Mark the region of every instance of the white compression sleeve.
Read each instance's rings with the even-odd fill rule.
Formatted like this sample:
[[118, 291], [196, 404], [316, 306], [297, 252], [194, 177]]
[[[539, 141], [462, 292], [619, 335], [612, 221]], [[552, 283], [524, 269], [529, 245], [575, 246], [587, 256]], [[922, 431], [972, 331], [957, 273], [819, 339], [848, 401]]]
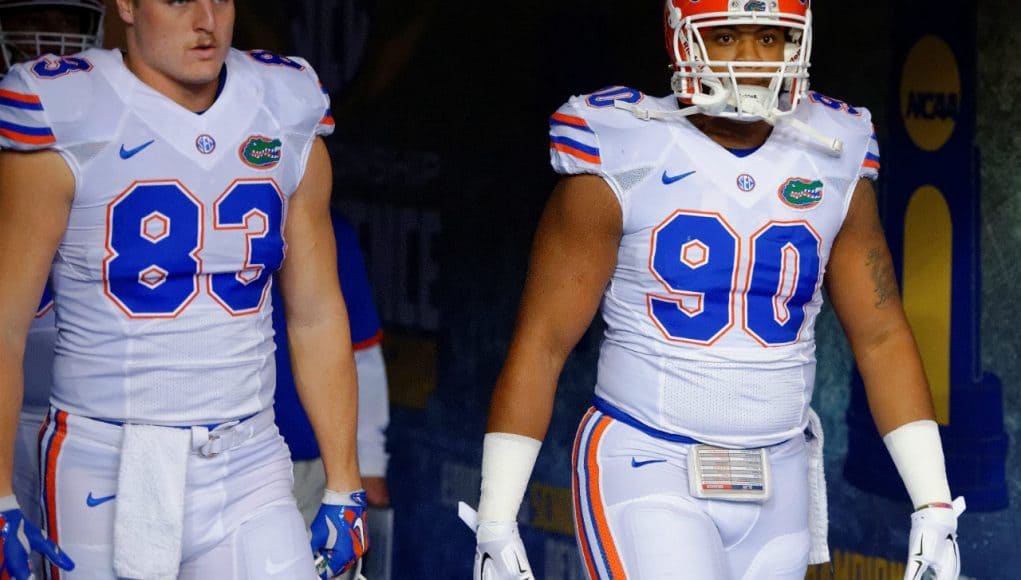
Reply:
[[389, 423], [389, 408], [388, 387], [385, 364], [381, 346], [377, 344], [354, 352], [358, 383], [358, 407], [357, 446], [358, 458], [361, 475], [367, 477], [385, 477], [389, 456], [386, 450], [386, 429]]
[[488, 522], [515, 522], [536, 459], [541, 445], [540, 441], [526, 436], [510, 433], [487, 433], [484, 438], [482, 468], [481, 495], [478, 512], [478, 517], [480, 524]]
[[916, 509], [932, 504], [950, 504], [951, 496], [947, 479], [944, 456], [939, 431], [936, 422], [931, 420], [920, 420], [902, 425], [889, 432], [883, 439], [902, 479], [913, 504]]

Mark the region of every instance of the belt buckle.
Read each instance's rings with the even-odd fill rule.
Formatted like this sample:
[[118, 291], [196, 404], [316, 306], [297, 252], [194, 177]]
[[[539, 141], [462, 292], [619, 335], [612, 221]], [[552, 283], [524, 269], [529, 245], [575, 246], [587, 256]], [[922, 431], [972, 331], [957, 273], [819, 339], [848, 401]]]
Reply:
[[240, 420], [234, 420], [217, 425], [211, 429], [205, 426], [197, 427], [193, 427], [193, 432], [198, 431], [199, 437], [202, 442], [198, 447], [199, 453], [205, 457], [215, 457], [224, 451], [227, 446], [224, 438], [229, 434], [233, 434], [236, 426], [240, 424]]

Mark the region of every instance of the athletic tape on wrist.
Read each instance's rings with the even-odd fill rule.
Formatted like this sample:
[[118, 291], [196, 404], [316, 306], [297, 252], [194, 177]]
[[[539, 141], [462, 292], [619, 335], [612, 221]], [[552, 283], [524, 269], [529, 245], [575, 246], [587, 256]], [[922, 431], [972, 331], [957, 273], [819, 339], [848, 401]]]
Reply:
[[12, 494], [12, 495], [0, 497], [0, 512], [9, 511], [15, 509], [19, 509], [20, 507], [16, 499], [16, 496]]
[[515, 522], [535, 462], [542, 442], [526, 436], [510, 433], [487, 433], [484, 437], [482, 470], [481, 495], [478, 512], [479, 522]]
[[348, 492], [337, 492], [329, 489], [325, 489], [322, 504], [352, 506], [362, 505], [362, 503], [355, 500], [353, 496], [358, 493], [364, 493], [364, 489], [360, 489]]
[[951, 504], [951, 496], [947, 480], [944, 456], [938, 426], [934, 420], [920, 420], [905, 424], [888, 433], [883, 439], [908, 492], [914, 507], [923, 506], [930, 504]]

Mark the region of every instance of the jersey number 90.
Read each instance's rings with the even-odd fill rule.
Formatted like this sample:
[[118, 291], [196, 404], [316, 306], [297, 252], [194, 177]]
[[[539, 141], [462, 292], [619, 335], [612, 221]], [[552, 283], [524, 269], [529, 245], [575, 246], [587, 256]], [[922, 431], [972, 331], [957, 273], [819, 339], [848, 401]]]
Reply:
[[667, 290], [668, 296], [649, 295], [647, 299], [649, 315], [668, 339], [706, 345], [711, 345], [735, 325], [735, 297], [743, 296], [743, 330], [765, 347], [796, 343], [807, 317], [806, 308], [812, 299], [820, 281], [821, 269], [821, 238], [805, 221], [769, 222], [750, 237], [751, 253], [746, 265], [741, 258], [741, 240], [723, 217], [717, 214], [677, 211], [653, 232], [650, 270]]
[[177, 180], [135, 183], [111, 203], [107, 211], [107, 256], [104, 262], [105, 294], [132, 318], [169, 318], [179, 315], [200, 292], [200, 277], [205, 277], [207, 292], [231, 315], [249, 314], [258, 311], [265, 297], [272, 274], [282, 263], [284, 255], [281, 228], [284, 200], [275, 183], [269, 180], [237, 180], [213, 204], [213, 229], [218, 230], [238, 230], [246, 236], [245, 259], [236, 272], [203, 274], [201, 255], [204, 237], [204, 215], [207, 208]]

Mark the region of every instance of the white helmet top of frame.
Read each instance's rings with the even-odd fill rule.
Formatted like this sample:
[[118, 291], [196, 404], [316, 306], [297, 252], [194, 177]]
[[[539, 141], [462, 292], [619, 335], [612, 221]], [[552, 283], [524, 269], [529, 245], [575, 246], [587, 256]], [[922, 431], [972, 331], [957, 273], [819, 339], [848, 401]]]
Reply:
[[[665, 27], [667, 50], [673, 62], [672, 89], [682, 103], [693, 105], [700, 113], [749, 121], [763, 119], [771, 122], [791, 114], [808, 92], [812, 38], [810, 0], [665, 0]], [[730, 26], [753, 25], [783, 27], [786, 31], [784, 61], [714, 61], [709, 58], [702, 30], [723, 25]], [[768, 86], [747, 83], [749, 79], [766, 79]]]
[[13, 64], [31, 59], [41, 54], [50, 53], [61, 55], [79, 52], [88, 48], [101, 46], [105, 8], [103, 0], [0, 0], [0, 53], [3, 59], [0, 65], [0, 78], [2, 78]]

